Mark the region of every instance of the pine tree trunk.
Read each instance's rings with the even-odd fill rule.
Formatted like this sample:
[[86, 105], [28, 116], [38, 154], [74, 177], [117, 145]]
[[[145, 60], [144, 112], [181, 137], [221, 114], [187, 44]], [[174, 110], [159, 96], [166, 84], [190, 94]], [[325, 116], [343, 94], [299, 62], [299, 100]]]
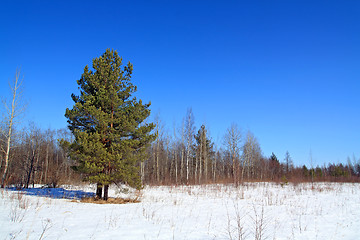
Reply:
[[97, 199], [101, 199], [102, 197], [102, 186], [103, 188], [102, 184], [98, 183], [97, 184], [96, 197]]
[[107, 184], [108, 185], [104, 185], [104, 195], [103, 200], [107, 201], [108, 199], [108, 191], [109, 185]]

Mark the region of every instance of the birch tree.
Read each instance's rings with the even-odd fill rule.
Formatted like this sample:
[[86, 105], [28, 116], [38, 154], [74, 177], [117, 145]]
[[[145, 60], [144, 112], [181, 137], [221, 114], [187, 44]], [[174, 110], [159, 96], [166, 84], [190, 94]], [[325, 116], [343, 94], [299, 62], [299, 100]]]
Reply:
[[224, 142], [225, 146], [228, 151], [229, 152], [232, 164], [232, 174], [234, 182], [236, 185], [238, 182], [238, 173], [237, 171], [240, 152], [240, 146], [242, 135], [240, 130], [237, 126], [237, 125], [233, 123], [227, 130], [225, 135], [224, 138]]
[[249, 131], [246, 136], [246, 139], [243, 147], [242, 160], [243, 164], [242, 175], [243, 178], [245, 168], [247, 173], [247, 178], [250, 179], [250, 177], [259, 177], [257, 176], [253, 176], [260, 172], [259, 166], [261, 158], [261, 151], [260, 146], [257, 140], [253, 134]]
[[155, 127], [154, 131], [158, 137], [156, 139], [153, 143], [152, 146], [152, 155], [153, 153], [152, 167], [153, 171], [151, 172], [152, 178], [158, 185], [160, 182], [160, 176], [161, 170], [160, 172], [161, 167], [160, 158], [160, 152], [163, 147], [164, 146], [160, 146], [163, 144], [163, 134], [164, 132], [162, 122], [161, 122], [159, 114], [158, 113], [155, 117], [154, 122], [156, 126]]
[[190, 164], [190, 156], [193, 143], [195, 129], [194, 122], [194, 118], [191, 107], [190, 109], [189, 107], [185, 120], [185, 137], [186, 147], [185, 145], [186, 151], [186, 181], [187, 185], [189, 183], [189, 179], [190, 169], [189, 170]]
[[15, 74], [14, 80], [9, 84], [11, 91], [11, 100], [10, 105], [4, 98], [3, 103], [5, 110], [3, 118], [3, 122], [1, 132], [3, 144], [1, 144], [1, 151], [3, 156], [4, 156], [1, 160], [1, 164], [0, 169], [2, 169], [1, 188], [4, 188], [5, 184], [5, 180], [8, 172], [9, 164], [11, 160], [10, 157], [10, 153], [13, 147], [14, 133], [14, 126], [16, 125], [18, 117], [25, 111], [25, 107], [22, 103], [22, 79], [20, 79], [20, 70], [17, 70]]

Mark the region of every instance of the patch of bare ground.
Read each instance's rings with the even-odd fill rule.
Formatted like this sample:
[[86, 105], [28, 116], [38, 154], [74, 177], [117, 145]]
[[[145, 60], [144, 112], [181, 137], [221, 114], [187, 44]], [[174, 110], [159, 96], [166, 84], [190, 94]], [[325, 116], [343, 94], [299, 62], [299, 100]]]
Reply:
[[82, 198], [80, 201], [80, 202], [85, 203], [105, 204], [123, 204], [134, 203], [138, 203], [141, 201], [137, 198], [133, 198], [135, 199], [129, 198], [108, 198], [108, 200], [107, 201], [102, 199], [98, 199], [93, 197], [89, 198]]

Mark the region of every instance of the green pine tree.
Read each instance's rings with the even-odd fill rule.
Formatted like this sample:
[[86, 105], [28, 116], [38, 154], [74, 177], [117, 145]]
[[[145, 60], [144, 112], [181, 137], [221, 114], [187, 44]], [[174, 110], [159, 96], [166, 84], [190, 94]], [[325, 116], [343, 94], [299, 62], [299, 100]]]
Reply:
[[195, 141], [194, 148], [195, 152], [196, 170], [198, 170], [198, 179], [194, 179], [200, 184], [203, 182], [207, 183], [209, 174], [209, 169], [211, 169], [211, 163], [212, 165], [211, 158], [212, 160], [214, 154], [213, 147], [214, 144], [211, 141], [211, 140], [207, 134], [207, 130], [205, 126], [206, 125], [202, 125], [198, 131], [198, 132], [195, 136], [194, 134]]
[[80, 97], [72, 94], [72, 98], [75, 104], [72, 109], [66, 109], [65, 115], [68, 120], [68, 126], [75, 138], [74, 142], [68, 144], [70, 157], [78, 163], [74, 169], [84, 174], [84, 180], [98, 184], [97, 197], [102, 198], [102, 186], [104, 186], [104, 200], [108, 199], [108, 184], [122, 182], [137, 188], [141, 188], [141, 180], [138, 169], [138, 163], [144, 159], [147, 147], [157, 136], [151, 133], [155, 126], [153, 123], [143, 123], [150, 114], [149, 104], [144, 104], [132, 96], [136, 91], [136, 87], [131, 82], [131, 75], [134, 67], [130, 62], [122, 68], [122, 59], [116, 51], [107, 49], [105, 53], [98, 58], [93, 59], [93, 71], [86, 66], [81, 77], [77, 82], [80, 90]]

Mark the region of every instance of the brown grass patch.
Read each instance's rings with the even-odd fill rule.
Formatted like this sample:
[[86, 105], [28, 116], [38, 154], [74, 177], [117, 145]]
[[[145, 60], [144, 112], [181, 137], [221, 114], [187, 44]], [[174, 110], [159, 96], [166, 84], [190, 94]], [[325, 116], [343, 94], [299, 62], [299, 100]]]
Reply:
[[105, 204], [121, 204], [134, 203], [138, 203], [140, 202], [138, 198], [133, 199], [129, 198], [108, 198], [108, 200], [106, 201], [102, 199], [93, 198], [93, 197], [91, 198], [82, 198], [80, 201], [80, 202], [85, 203]]

